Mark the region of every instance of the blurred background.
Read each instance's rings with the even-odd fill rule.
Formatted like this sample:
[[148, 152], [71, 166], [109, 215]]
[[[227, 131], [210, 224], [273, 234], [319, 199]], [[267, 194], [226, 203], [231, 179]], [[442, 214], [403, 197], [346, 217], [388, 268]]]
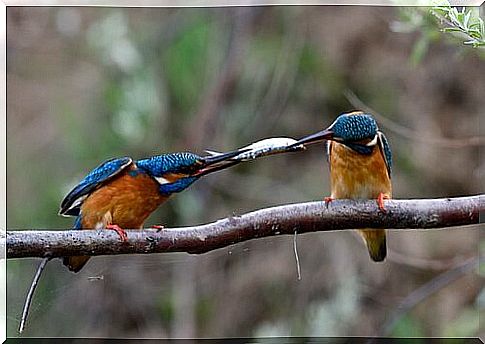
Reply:
[[[270, 136], [301, 137], [329, 125], [340, 113], [360, 106], [352, 94], [384, 117], [376, 117], [389, 140], [394, 154], [393, 186], [395, 198], [433, 198], [483, 193], [484, 151], [473, 137], [484, 135], [482, 122], [485, 106], [484, 51], [463, 45], [463, 41], [444, 34], [425, 8], [294, 6], [290, 7], [180, 8], [8, 7], [7, 12], [7, 127], [8, 229], [69, 229], [73, 220], [57, 216], [60, 200], [85, 174], [107, 158], [123, 156], [138, 158], [174, 151], [230, 150]], [[382, 264], [371, 263], [362, 240], [353, 232], [314, 233], [297, 236], [302, 280], [297, 280], [292, 236], [254, 240], [201, 255], [171, 254], [96, 257], [78, 274], [69, 273], [57, 259], [48, 264], [35, 296], [24, 336], [139, 337], [360, 336], [479, 336], [479, 311], [485, 309], [485, 293], [480, 293], [483, 281], [475, 268], [444, 284], [440, 277], [480, 254], [478, 225], [437, 231], [390, 231], [388, 260]], [[147, 225], [163, 223], [167, 227], [199, 224], [269, 206], [320, 199], [329, 194], [328, 168], [321, 144], [304, 152], [266, 158], [207, 176], [181, 194], [175, 196], [150, 217]], [[23, 303], [39, 259], [8, 260], [8, 336], [16, 336]], [[439, 286], [433, 294], [426, 291], [430, 286]]]

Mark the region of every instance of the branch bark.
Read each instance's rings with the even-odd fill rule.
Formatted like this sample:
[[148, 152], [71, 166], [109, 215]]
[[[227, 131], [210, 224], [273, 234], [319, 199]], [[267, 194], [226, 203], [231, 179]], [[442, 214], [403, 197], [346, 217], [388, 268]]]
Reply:
[[158, 232], [150, 229], [136, 230], [127, 230], [128, 242], [120, 242], [118, 235], [112, 230], [71, 230], [43, 231], [39, 230], [7, 231], [2, 240], [7, 244], [7, 258], [40, 257], [46, 256], [57, 257], [84, 255], [140, 254], [170, 252], [184, 252], [199, 254], [248, 240], [264, 237], [280, 235], [294, 235], [296, 230], [299, 234], [310, 232], [344, 230], [359, 228], [416, 229], [428, 229], [477, 224], [481, 213], [485, 212], [484, 195], [466, 197], [435, 199], [392, 200], [385, 202], [386, 212], [381, 212], [374, 200], [334, 200], [326, 207], [324, 202], [313, 202], [283, 205], [255, 211], [239, 216], [233, 216], [211, 223], [192, 227], [166, 228]]

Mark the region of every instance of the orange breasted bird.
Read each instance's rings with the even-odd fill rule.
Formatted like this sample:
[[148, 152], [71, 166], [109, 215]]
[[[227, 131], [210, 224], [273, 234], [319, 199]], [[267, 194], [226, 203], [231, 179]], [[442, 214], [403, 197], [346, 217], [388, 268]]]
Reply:
[[[61, 203], [59, 215], [76, 217], [73, 229], [101, 229], [105, 228], [115, 230], [123, 241], [127, 241], [127, 235], [123, 228], [132, 229], [142, 228], [144, 223], [148, 216], [173, 194], [183, 191], [203, 175], [230, 167], [243, 161], [239, 156], [249, 150], [244, 148], [231, 152], [202, 157], [189, 152], [172, 153], [155, 156], [145, 159], [134, 161], [129, 157], [109, 159], [93, 170], [75, 187], [67, 194]], [[43, 270], [51, 257], [45, 257], [40, 264], [26, 298], [20, 323], [19, 332], [23, 331], [34, 292]], [[76, 272], [80, 271], [90, 258], [89, 256], [72, 256], [63, 258], [63, 262], [71, 271]], [[154, 226], [159, 229], [164, 226]]]
[[[164, 154], [140, 160], [134, 161], [129, 157], [118, 158], [107, 160], [93, 170], [75, 187], [66, 195], [61, 204], [59, 214], [66, 216], [76, 216], [74, 229], [101, 229], [106, 228], [115, 230], [123, 241], [127, 240], [126, 234], [122, 228], [142, 228], [147, 217], [173, 194], [183, 191], [202, 176], [215, 171], [232, 166], [239, 162], [230, 159], [242, 153], [240, 150], [219, 155], [203, 157], [187, 152]], [[72, 272], [78, 272], [88, 260], [89, 256], [73, 256], [63, 258], [63, 262]]]
[[[392, 197], [391, 175], [392, 157], [390, 148], [386, 137], [379, 129], [377, 124], [372, 115], [359, 111], [352, 112], [341, 114], [328, 128], [298, 140], [296, 144], [311, 144], [327, 140], [327, 157], [330, 167], [331, 189], [331, 196], [325, 198], [327, 205], [333, 199], [377, 199], [379, 207], [382, 211], [385, 211], [383, 200]], [[359, 232], [362, 236], [367, 246], [370, 257], [376, 262], [383, 261], [386, 256], [386, 232], [382, 229], [360, 229]]]

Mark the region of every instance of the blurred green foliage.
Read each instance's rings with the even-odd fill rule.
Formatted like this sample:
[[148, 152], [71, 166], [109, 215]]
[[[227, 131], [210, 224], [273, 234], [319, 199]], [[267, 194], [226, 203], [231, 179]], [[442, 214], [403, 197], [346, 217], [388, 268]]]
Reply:
[[208, 22], [201, 18], [200, 21], [193, 23], [182, 36], [166, 53], [165, 63], [171, 67], [166, 70], [168, 84], [175, 109], [183, 113], [187, 114], [194, 110], [196, 104], [200, 103], [203, 89], [207, 78], [204, 72], [208, 57], [209, 39], [209, 34], [217, 31], [217, 28], [211, 28]]
[[422, 325], [420, 324], [419, 320], [412, 316], [407, 315], [401, 318], [394, 328], [392, 332], [392, 336], [399, 337], [426, 337], [425, 332]]

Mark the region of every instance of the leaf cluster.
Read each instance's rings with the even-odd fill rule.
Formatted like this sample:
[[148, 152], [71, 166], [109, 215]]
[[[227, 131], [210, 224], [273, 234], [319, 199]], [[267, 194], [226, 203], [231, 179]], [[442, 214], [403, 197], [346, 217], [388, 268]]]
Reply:
[[460, 9], [451, 6], [448, 1], [441, 1], [435, 6], [431, 8], [431, 13], [447, 26], [442, 29], [443, 32], [458, 33], [462, 34], [466, 36], [466, 40], [463, 44], [471, 45], [475, 48], [485, 46], [485, 25], [483, 20], [479, 15], [478, 8], [472, 9], [467, 9], [464, 7]]

